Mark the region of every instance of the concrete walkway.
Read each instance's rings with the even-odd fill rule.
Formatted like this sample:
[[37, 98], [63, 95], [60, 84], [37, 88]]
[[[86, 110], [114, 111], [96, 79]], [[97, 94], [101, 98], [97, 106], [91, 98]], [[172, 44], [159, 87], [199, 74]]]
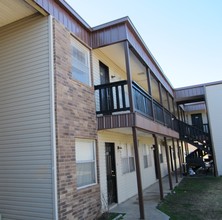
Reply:
[[[169, 220], [169, 216], [168, 216], [156, 208], [157, 204], [160, 202], [159, 183], [158, 181], [152, 185], [144, 190], [143, 193], [144, 201], [145, 219], [148, 220]], [[140, 219], [139, 206], [138, 199], [137, 195], [135, 196], [120, 204], [119, 204], [110, 210], [111, 212], [122, 213], [127, 213], [124, 217], [125, 220], [136, 220]], [[162, 179], [163, 183], [163, 188], [164, 196], [171, 192], [169, 188], [169, 183], [168, 176], [167, 176]], [[172, 177], [173, 187], [174, 187], [183, 179], [178, 176], [178, 183], [176, 183], [176, 181], [174, 177]]]

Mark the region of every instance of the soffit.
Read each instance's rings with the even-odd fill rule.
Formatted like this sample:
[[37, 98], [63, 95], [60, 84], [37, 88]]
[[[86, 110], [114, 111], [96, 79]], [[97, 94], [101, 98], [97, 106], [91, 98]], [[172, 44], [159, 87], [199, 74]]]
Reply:
[[37, 11], [23, 0], [0, 0], [0, 27], [1, 27], [16, 21], [33, 14], [37, 12]]

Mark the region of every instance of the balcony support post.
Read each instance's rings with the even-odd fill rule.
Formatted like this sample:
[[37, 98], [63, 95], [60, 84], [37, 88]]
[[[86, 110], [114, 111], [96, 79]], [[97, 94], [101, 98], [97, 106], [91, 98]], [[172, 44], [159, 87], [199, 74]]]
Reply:
[[161, 173], [160, 163], [159, 154], [159, 150], [157, 137], [154, 133], [153, 135], [155, 146], [155, 155], [157, 167], [157, 171], [159, 182], [160, 198], [162, 201], [163, 199], [163, 187]]
[[169, 152], [168, 148], [167, 141], [166, 137], [164, 137], [165, 153], [166, 151], [167, 166], [168, 171], [169, 185], [171, 191], [173, 188], [172, 180], [171, 173], [170, 163], [169, 156]]
[[137, 180], [138, 194], [139, 203], [140, 215], [140, 219], [145, 219], [144, 207], [143, 192], [141, 176], [140, 164], [138, 148], [138, 139], [137, 130], [133, 125], [132, 130], [133, 135], [134, 151], [135, 155], [136, 171]]
[[124, 43], [125, 59], [126, 66], [127, 80], [128, 89], [129, 97], [130, 108], [130, 112], [134, 112], [134, 101], [133, 97], [132, 80], [132, 75], [130, 65], [130, 54], [129, 45], [128, 41], [125, 41]]

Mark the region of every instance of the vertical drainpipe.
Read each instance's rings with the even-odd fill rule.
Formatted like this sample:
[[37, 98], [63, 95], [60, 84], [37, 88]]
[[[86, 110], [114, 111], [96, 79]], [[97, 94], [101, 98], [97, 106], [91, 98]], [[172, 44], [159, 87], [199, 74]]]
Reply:
[[[135, 126], [135, 124], [132, 128], [133, 139], [135, 156], [136, 170], [137, 181], [138, 193], [139, 203], [140, 215], [140, 219], [145, 219], [144, 207], [143, 194], [142, 184], [140, 168], [139, 156], [138, 145], [138, 139], [137, 130]], [[129, 95], [130, 111], [132, 114], [134, 111], [134, 104], [132, 86], [132, 77], [130, 65], [130, 56], [129, 45], [128, 41], [125, 41], [124, 45], [125, 55], [126, 67], [127, 79], [128, 91]]]
[[167, 140], [165, 136], [164, 138], [165, 152], [166, 152], [167, 166], [168, 171], [169, 185], [171, 191], [173, 188], [172, 181], [171, 172], [170, 163], [169, 156], [169, 152], [167, 144]]
[[160, 165], [159, 154], [159, 150], [157, 137], [154, 133], [153, 135], [155, 146], [155, 156], [157, 164], [157, 169], [159, 182], [160, 198], [162, 201], [163, 199], [163, 187], [161, 173]]
[[177, 170], [176, 157], [176, 153], [174, 140], [172, 137], [173, 151], [174, 163], [175, 169], [175, 173], [176, 183], [178, 183], [178, 179]]

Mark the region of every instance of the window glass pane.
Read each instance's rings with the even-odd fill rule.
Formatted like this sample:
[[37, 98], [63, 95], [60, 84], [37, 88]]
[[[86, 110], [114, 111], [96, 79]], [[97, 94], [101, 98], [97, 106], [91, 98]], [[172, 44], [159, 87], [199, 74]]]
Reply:
[[121, 158], [122, 166], [122, 173], [124, 174], [129, 172], [128, 161], [128, 157], [124, 158]]
[[150, 77], [151, 81], [151, 86], [152, 96], [156, 101], [160, 102], [159, 86], [158, 82], [151, 74], [151, 79]]
[[93, 141], [89, 142], [82, 140], [84, 141], [76, 141], [76, 160], [80, 162], [83, 161], [89, 161], [94, 160], [94, 152]]
[[77, 80], [88, 85], [90, 85], [90, 75], [89, 56], [89, 50], [83, 45], [77, 41], [78, 40], [73, 39], [72, 46], [72, 67], [71, 72], [72, 70], [72, 75], [73, 79]]
[[174, 106], [173, 99], [170, 95], [169, 97], [170, 111], [173, 115], [174, 114], [174, 110], [173, 108]]
[[165, 108], [169, 110], [168, 102], [167, 97], [167, 91], [162, 87], [161, 86], [162, 96], [162, 104]]
[[127, 147], [128, 155], [129, 157], [134, 155], [134, 150], [132, 145], [128, 145]]
[[148, 156], [146, 155], [143, 156], [144, 162], [144, 168], [147, 168], [148, 166]]
[[95, 162], [88, 162], [86, 163], [77, 163], [77, 187], [81, 187], [87, 185], [89, 185], [96, 182], [95, 175]]
[[130, 172], [135, 171], [134, 157], [129, 157], [129, 170]]

